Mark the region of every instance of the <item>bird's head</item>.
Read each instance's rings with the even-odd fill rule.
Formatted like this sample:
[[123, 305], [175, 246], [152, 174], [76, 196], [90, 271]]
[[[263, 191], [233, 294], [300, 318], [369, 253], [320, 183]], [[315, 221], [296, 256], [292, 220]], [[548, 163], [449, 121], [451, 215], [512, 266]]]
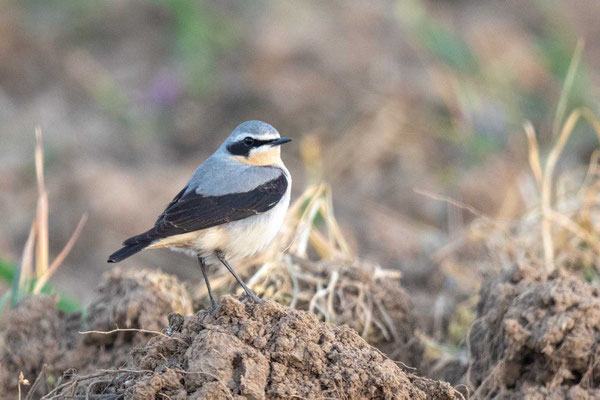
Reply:
[[260, 121], [249, 121], [243, 123], [236, 127], [229, 137], [227, 138], [222, 147], [226, 154], [237, 161], [256, 166], [269, 166], [281, 163], [280, 152], [280, 145], [292, 141], [288, 138], [281, 138], [277, 130], [270, 125]]

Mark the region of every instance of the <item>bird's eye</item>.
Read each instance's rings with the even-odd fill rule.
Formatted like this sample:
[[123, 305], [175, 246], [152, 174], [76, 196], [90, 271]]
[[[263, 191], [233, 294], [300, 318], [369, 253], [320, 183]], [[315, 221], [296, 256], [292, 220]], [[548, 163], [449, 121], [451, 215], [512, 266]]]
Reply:
[[254, 139], [250, 137], [246, 137], [244, 140], [245, 145], [249, 147], [251, 147], [254, 143]]

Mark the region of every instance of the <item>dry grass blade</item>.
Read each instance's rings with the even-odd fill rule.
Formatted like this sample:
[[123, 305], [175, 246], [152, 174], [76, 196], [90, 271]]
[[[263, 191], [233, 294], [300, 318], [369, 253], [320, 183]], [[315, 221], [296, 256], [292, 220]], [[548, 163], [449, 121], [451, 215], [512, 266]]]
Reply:
[[588, 207], [585, 207], [586, 211], [589, 207], [589, 203], [593, 202], [595, 195], [595, 191], [591, 189], [593, 189], [594, 183], [593, 181], [598, 179], [600, 175], [600, 150], [595, 150], [592, 154], [586, 175], [583, 182], [581, 187], [577, 194], [577, 197], [585, 197], [585, 202]]
[[478, 217], [489, 221], [493, 221], [492, 219], [486, 216], [478, 210], [472, 206], [446, 196], [441, 195], [418, 188], [414, 188], [413, 191], [418, 194], [428, 197], [432, 199], [445, 202], [449, 204], [458, 208], [466, 210]]
[[332, 247], [340, 248], [339, 249], [342, 255], [347, 257], [352, 258], [352, 252], [350, 247], [343, 235], [341, 230], [337, 222], [336, 218], [334, 218], [332, 212], [333, 208], [333, 204], [332, 191], [330, 186], [326, 186], [325, 195], [326, 202], [325, 207], [323, 210], [324, 213], [331, 216], [331, 218], [326, 218], [327, 228], [331, 234], [331, 238], [330, 242]]
[[71, 250], [73, 246], [79, 237], [84, 226], [87, 220], [87, 216], [85, 213], [80, 220], [75, 230], [66, 244], [59, 254], [42, 276], [39, 277], [34, 287], [33, 292], [35, 294], [39, 293], [52, 275], [55, 273], [58, 268], [62, 263]]
[[29, 380], [24, 378], [23, 372], [20, 372], [18, 378], [18, 399], [21, 400], [22, 394], [21, 385], [27, 386], [31, 385], [30, 384]]
[[551, 229], [552, 209], [551, 205], [553, 176], [556, 165], [563, 150], [578, 121], [583, 117], [588, 121], [594, 130], [600, 141], [600, 123], [589, 109], [585, 108], [580, 108], [573, 111], [568, 118], [563, 127], [560, 135], [548, 156], [543, 173], [541, 192], [541, 209], [543, 217], [542, 224], [542, 235], [545, 265], [548, 272], [555, 270], [554, 257], [554, 244], [552, 238]]
[[41, 129], [38, 125], [35, 130], [36, 140], [35, 158], [36, 174], [38, 190], [38, 197], [36, 217], [36, 231], [37, 235], [36, 250], [36, 275], [41, 276], [48, 270], [48, 257], [49, 249], [48, 242], [48, 199], [45, 187], [44, 174], [44, 159], [42, 137], [42, 133]]
[[526, 121], [524, 125], [524, 129], [528, 140], [529, 148], [529, 163], [537, 183], [538, 189], [541, 188], [542, 182], [542, 169], [540, 161], [539, 152], [539, 148], [534, 128], [530, 121]]
[[555, 222], [561, 226], [568, 231], [572, 233], [583, 242], [586, 243], [594, 248], [599, 255], [600, 253], [600, 240], [597, 239], [595, 235], [584, 229], [570, 218], [567, 216], [553, 210], [550, 217], [553, 222]]
[[[36, 214], [31, 226], [27, 241], [23, 250], [20, 267], [18, 271], [18, 278], [14, 282], [11, 290], [12, 306], [16, 306], [21, 298], [29, 291], [34, 294], [40, 293], [50, 278], [64, 261], [79, 237], [87, 219], [87, 215], [82, 216], [75, 230], [66, 244], [54, 261], [49, 266], [49, 241], [48, 218], [48, 198], [44, 178], [44, 159], [41, 127], [36, 127], [35, 133], [36, 137], [35, 159], [36, 175], [38, 194]], [[35, 259], [35, 271], [33, 266]], [[34, 281], [33, 289], [31, 286]]]
[[[287, 225], [296, 225], [295, 229], [289, 229], [290, 234], [294, 236], [285, 238], [291, 242], [289, 249], [301, 257], [306, 257], [307, 250], [311, 232], [314, 225], [314, 221], [319, 211], [323, 200], [322, 196], [327, 187], [323, 183], [307, 190], [305, 195], [301, 196], [291, 208], [288, 214], [292, 220], [288, 218]], [[302, 207], [307, 201], [303, 212]], [[299, 215], [299, 217], [294, 216]]]
[[34, 253], [34, 249], [36, 230], [35, 228], [36, 224], [35, 218], [31, 226], [26, 243], [24, 247], [21, 259], [21, 264], [19, 270], [19, 275], [18, 286], [14, 289], [13, 296], [14, 300], [12, 305], [15, 306], [22, 294], [27, 292], [29, 279], [32, 273]]

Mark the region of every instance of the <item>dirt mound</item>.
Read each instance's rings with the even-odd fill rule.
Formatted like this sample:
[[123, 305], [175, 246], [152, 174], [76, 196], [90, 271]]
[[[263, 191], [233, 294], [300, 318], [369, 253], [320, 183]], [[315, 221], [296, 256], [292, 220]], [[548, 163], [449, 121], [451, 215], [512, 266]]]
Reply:
[[[190, 316], [193, 312], [192, 301], [186, 289], [174, 276], [151, 270], [141, 269], [123, 269], [116, 267], [106, 274], [103, 281], [99, 286], [94, 300], [88, 308], [88, 315], [86, 319], [86, 325], [90, 330], [109, 331], [117, 328], [140, 328], [159, 331], [167, 325], [169, 313], [174, 312]], [[86, 340], [108, 344], [134, 335], [130, 332], [123, 332], [118, 335], [89, 335]]]
[[0, 342], [0, 398], [16, 398], [15, 394], [17, 390], [19, 372], [23, 372], [24, 376], [32, 381], [38, 374], [43, 364], [50, 365], [49, 373], [53, 373], [57, 368], [59, 374], [63, 370], [55, 365], [60, 364], [65, 354], [70, 352], [75, 348], [77, 341], [77, 332], [80, 327], [80, 315], [67, 316], [63, 313], [56, 310], [56, 299], [44, 295], [25, 298], [18, 307], [10, 311], [5, 320]]
[[538, 269], [527, 267], [517, 267], [485, 282], [480, 292], [481, 299], [478, 305], [478, 318], [473, 325], [470, 335], [470, 379], [474, 387], [478, 387], [478, 398], [571, 398], [575, 399], [600, 398], [600, 334], [600, 290], [578, 279], [557, 271], [548, 277]]
[[[424, 348], [416, 333], [419, 326], [410, 295], [394, 280], [377, 280], [372, 286], [372, 297], [375, 304], [373, 312], [374, 317], [384, 322], [389, 329], [389, 335], [384, 335], [385, 331], [381, 329], [372, 329], [372, 333], [365, 338], [393, 360], [399, 360], [406, 365], [420, 370], [423, 358]], [[354, 327], [349, 317], [346, 322], [349, 326]], [[369, 282], [365, 276], [363, 282]]]
[[89, 308], [84, 322], [79, 314], [70, 316], [56, 310], [56, 300], [46, 296], [36, 296], [27, 298], [5, 318], [0, 340], [0, 398], [14, 398], [20, 370], [32, 383], [40, 373], [45, 364], [43, 384], [38, 387], [38, 394], [46, 392], [64, 371], [75, 369], [81, 373], [102, 368], [124, 366], [134, 346], [144, 346], [152, 334], [131, 331], [108, 334], [78, 334], [83, 330], [111, 331], [117, 327], [134, 329], [161, 330], [168, 324], [168, 316], [173, 310], [191, 315], [191, 299], [181, 283], [174, 277], [157, 271], [115, 268], [105, 275], [98, 288], [96, 298]]
[[271, 301], [256, 304], [249, 302], [245, 304], [230, 296], [224, 296], [217, 311], [212, 316], [203, 311], [190, 318], [171, 313], [166, 334], [153, 337], [145, 347], [135, 350], [126, 370], [105, 372], [106, 376], [80, 377], [61, 389], [66, 392], [112, 395], [125, 394], [126, 398], [153, 399], [161, 396], [172, 399], [195, 398], [223, 399], [228, 398], [366, 398], [451, 399], [456, 398], [454, 390], [449, 385], [404, 373], [397, 365], [368, 344], [352, 329], [319, 322], [315, 315], [286, 307]]
[[[168, 316], [172, 311], [188, 315], [193, 313], [191, 299], [185, 287], [173, 276], [155, 270], [139, 269], [122, 269], [118, 267], [106, 273], [88, 310], [84, 329], [106, 332], [118, 328], [160, 331], [168, 322]], [[97, 368], [122, 366], [126, 363], [130, 352], [134, 347], [145, 345], [150, 335], [134, 331], [124, 331], [113, 334], [86, 334], [79, 352], [92, 348], [95, 352], [95, 360], [93, 366]], [[120, 351], [113, 351], [116, 347]]]

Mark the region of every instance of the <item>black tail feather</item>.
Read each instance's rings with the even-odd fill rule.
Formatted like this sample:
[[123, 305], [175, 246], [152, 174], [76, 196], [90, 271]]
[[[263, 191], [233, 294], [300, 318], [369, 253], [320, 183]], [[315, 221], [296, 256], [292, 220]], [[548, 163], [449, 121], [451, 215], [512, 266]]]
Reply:
[[109, 256], [107, 262], [112, 263], [116, 263], [121, 261], [137, 253], [147, 247], [148, 243], [145, 242], [141, 243], [137, 243], [126, 245], [119, 250]]

